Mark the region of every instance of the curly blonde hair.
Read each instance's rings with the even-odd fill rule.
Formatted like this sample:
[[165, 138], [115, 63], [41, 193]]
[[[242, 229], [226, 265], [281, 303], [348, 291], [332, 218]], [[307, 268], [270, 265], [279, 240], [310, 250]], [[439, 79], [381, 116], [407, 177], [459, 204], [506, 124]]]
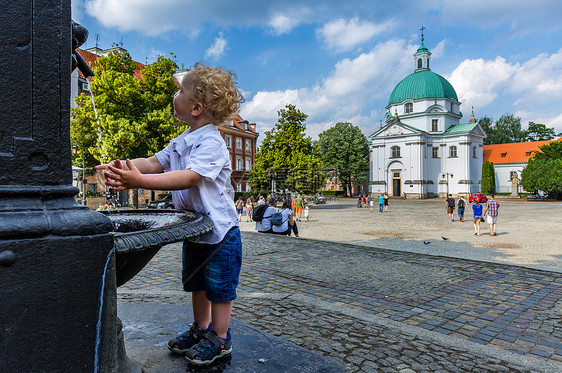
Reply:
[[203, 103], [205, 113], [211, 116], [216, 124], [224, 124], [234, 120], [241, 104], [245, 100], [237, 88], [235, 80], [237, 75], [221, 68], [212, 68], [203, 64], [197, 63], [194, 68], [185, 75], [181, 83], [184, 89], [186, 89], [194, 101]]

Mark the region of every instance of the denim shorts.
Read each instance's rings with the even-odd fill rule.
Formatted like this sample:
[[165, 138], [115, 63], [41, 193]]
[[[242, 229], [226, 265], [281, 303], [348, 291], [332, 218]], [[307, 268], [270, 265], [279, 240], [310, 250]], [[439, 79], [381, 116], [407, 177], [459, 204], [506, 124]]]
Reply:
[[205, 290], [209, 301], [218, 303], [231, 301], [237, 299], [236, 290], [239, 280], [239, 276], [242, 260], [242, 248], [240, 231], [238, 227], [233, 227], [227, 233], [221, 242], [216, 244], [203, 244], [184, 241], [182, 260], [183, 258], [182, 281], [184, 285], [184, 290], [189, 292]]

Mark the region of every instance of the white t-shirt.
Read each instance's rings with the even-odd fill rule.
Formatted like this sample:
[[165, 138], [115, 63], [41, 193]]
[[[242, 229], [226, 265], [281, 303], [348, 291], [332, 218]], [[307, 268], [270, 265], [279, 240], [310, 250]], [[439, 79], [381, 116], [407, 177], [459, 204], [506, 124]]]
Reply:
[[272, 225], [273, 229], [272, 228], [273, 232], [278, 232], [278, 233], [287, 231], [288, 227], [289, 216], [293, 213], [291, 209], [286, 208], [284, 209], [280, 209], [276, 211], [283, 213], [282, 214], [282, 225], [278, 226], [274, 225]]
[[189, 189], [178, 190], [172, 192], [173, 201], [176, 209], [193, 210], [209, 217], [213, 220], [214, 226], [213, 230], [189, 241], [210, 244], [215, 244], [220, 242], [231, 228], [238, 225], [237, 216], [234, 201], [234, 190], [230, 182], [231, 170], [229, 154], [223, 139], [215, 124], [208, 124], [192, 132], [188, 130], [169, 143], [171, 144], [155, 155], [166, 172], [180, 170], [192, 170], [203, 177], [199, 183]]
[[272, 227], [271, 220], [272, 215], [278, 210], [274, 207], [270, 206], [268, 206], [264, 213], [262, 220], [260, 222], [256, 222], [255, 230], [258, 231], [263, 232], [267, 231]]

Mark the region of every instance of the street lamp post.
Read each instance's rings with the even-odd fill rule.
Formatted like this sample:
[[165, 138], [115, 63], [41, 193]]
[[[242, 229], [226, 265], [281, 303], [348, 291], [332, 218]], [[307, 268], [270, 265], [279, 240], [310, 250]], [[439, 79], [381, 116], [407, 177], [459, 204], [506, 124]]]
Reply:
[[448, 198], [449, 192], [449, 176], [452, 180], [453, 176], [453, 173], [452, 173], [444, 172], [446, 173], [442, 173], [442, 177], [447, 179], [446, 182], [446, 192]]

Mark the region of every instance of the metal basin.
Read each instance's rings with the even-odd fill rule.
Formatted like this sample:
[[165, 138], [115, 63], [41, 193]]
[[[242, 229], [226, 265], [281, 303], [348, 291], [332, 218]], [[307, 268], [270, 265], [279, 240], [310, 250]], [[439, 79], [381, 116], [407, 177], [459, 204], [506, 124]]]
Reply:
[[213, 221], [208, 217], [192, 211], [166, 210], [123, 210], [121, 211], [100, 211], [112, 221], [114, 229], [114, 242], [116, 253], [116, 275], [118, 287], [124, 284], [136, 275], [164, 245], [199, 236], [213, 229]]

